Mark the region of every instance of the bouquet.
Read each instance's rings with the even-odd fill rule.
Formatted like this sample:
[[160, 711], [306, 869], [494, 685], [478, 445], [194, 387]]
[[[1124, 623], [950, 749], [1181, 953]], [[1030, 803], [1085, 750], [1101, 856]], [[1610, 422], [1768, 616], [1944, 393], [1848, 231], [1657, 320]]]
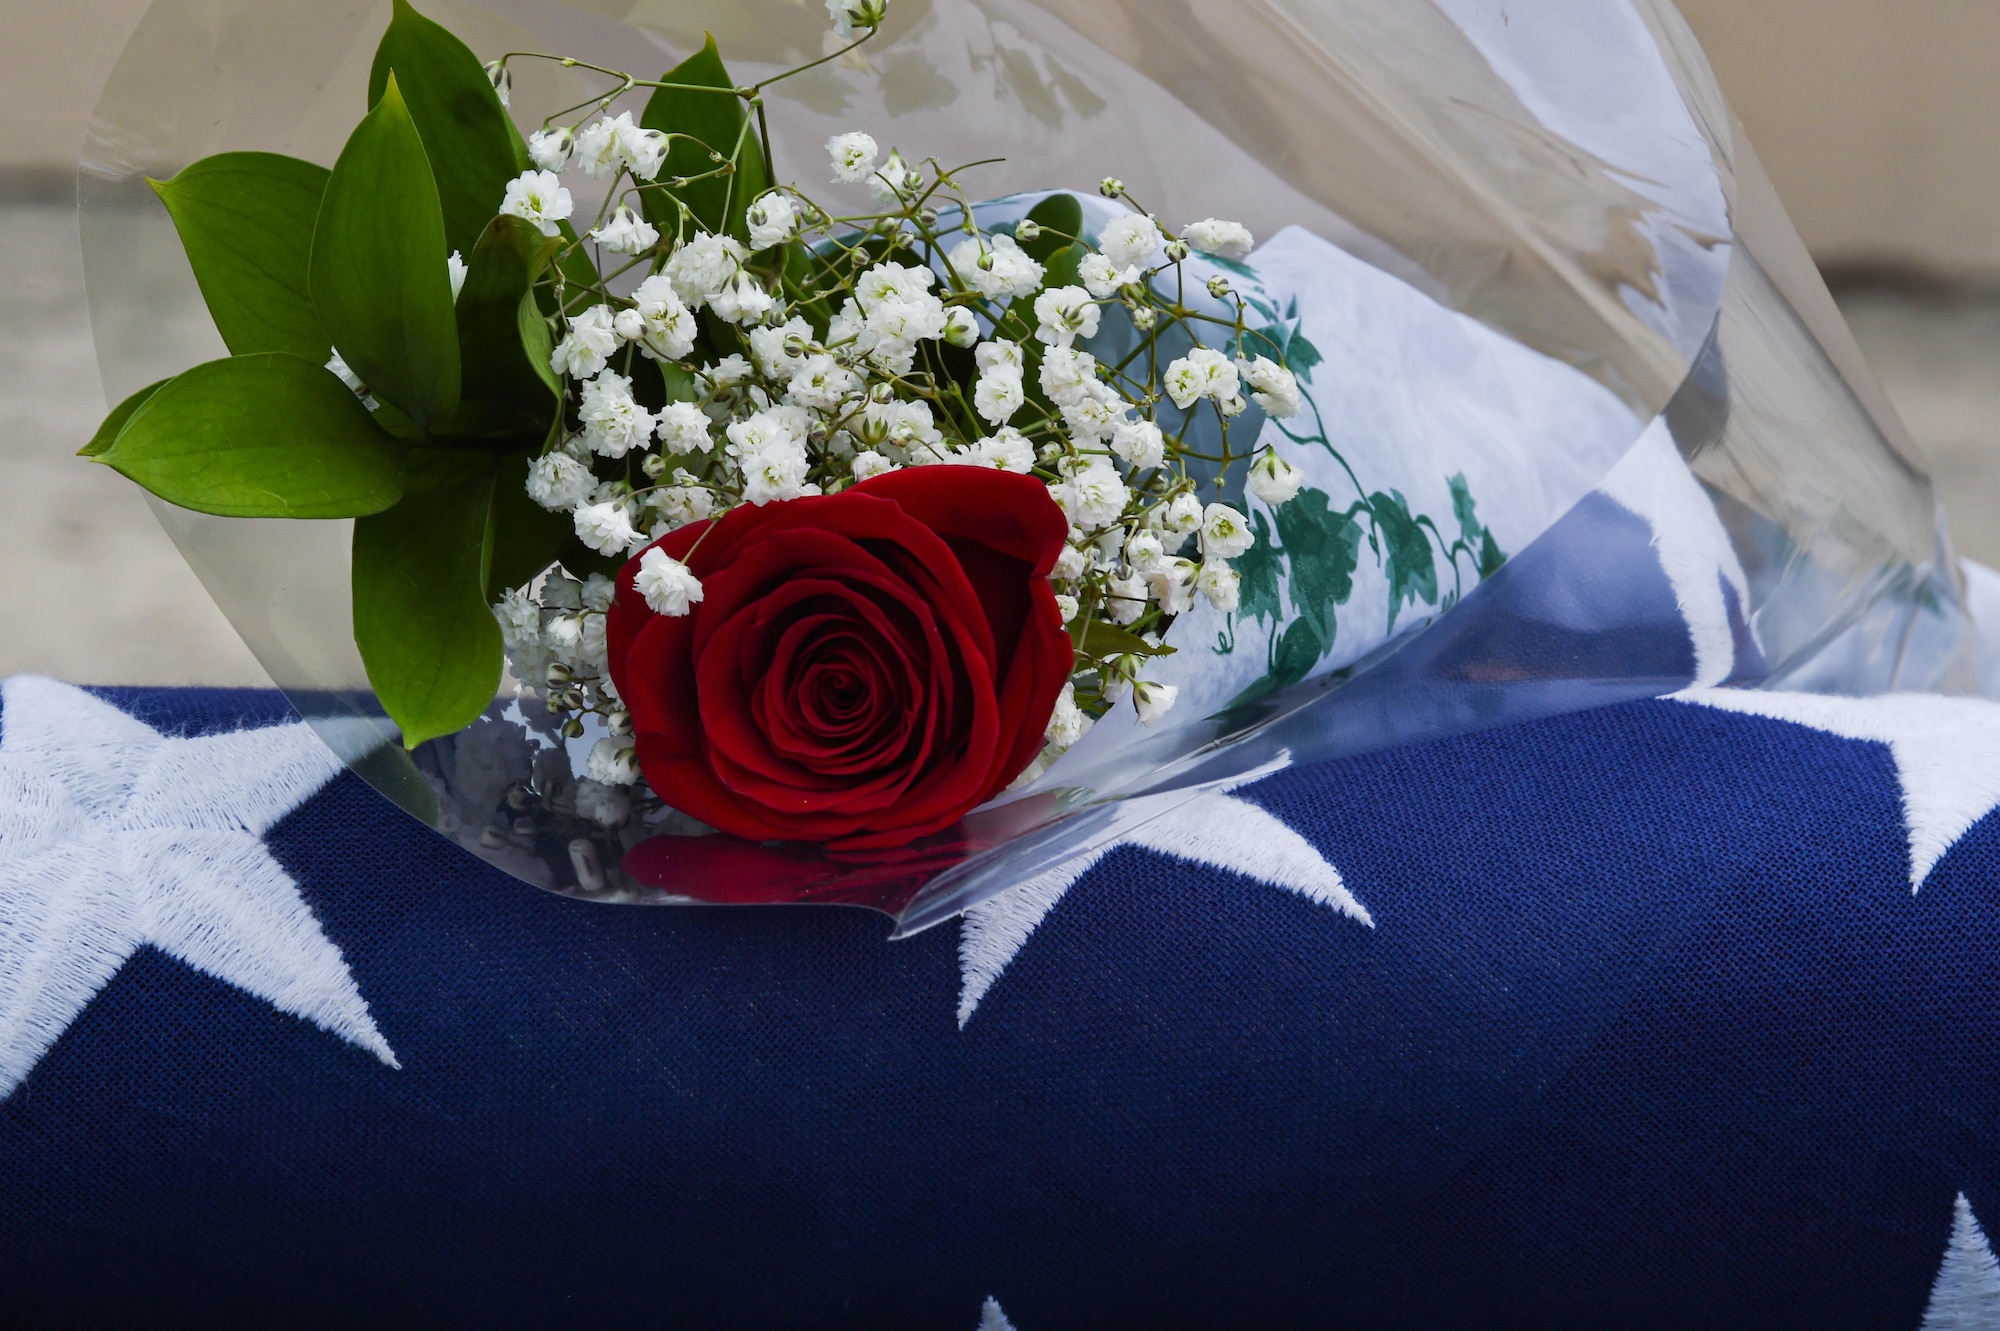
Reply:
[[[825, 138], [817, 177], [778, 179], [772, 164], [790, 155], [771, 97], [880, 37], [886, 0], [828, 0], [826, 54], [739, 83], [714, 39], [656, 79], [556, 50], [485, 53], [399, 0], [371, 65], [367, 111], [329, 169], [277, 153], [221, 152], [155, 183], [229, 354], [126, 396], [83, 451], [177, 508], [224, 518], [351, 519], [352, 634], [374, 699], [408, 757], [369, 752], [366, 771], [434, 825], [533, 882], [594, 896], [857, 901], [900, 912], [927, 883], [1011, 847], [988, 892], [1119, 822], [1074, 815], [1149, 789], [1185, 797], [1257, 765], [1509, 718], [1485, 696], [1424, 712], [1433, 679], [1519, 676], [1516, 647], [1469, 668], [1461, 648], [1524, 616], [1517, 590], [1571, 582], [1611, 547], [1579, 524], [1595, 485], [1654, 525], [1699, 532], [1703, 576], [1724, 590], [1716, 632], [1750, 643], [1751, 582], [1713, 508], [1619, 366], [1562, 364], [1295, 226], [1264, 240], [1226, 216], [1170, 216], [1125, 183], [1114, 151], [1091, 190], [987, 191], [1001, 152], [963, 162], [847, 127]], [[1382, 339], [1429, 348], [1447, 401], [1502, 401], [1459, 456], [1425, 458], [1393, 414], [1357, 433], [1355, 399], [1422, 398], [1422, 372], [1324, 316], [1343, 304], [1372, 312]], [[1657, 328], [1692, 359], [1701, 349], [1679, 300], [1723, 289], [1730, 249], [1670, 239]], [[538, 64], [588, 77], [590, 97], [516, 127], [515, 74]], [[1360, 676], [1406, 689], [1360, 741], [1311, 709]], [[1701, 676], [1753, 678], [1768, 662], [1748, 647]], [[1538, 544], [1514, 582], [1499, 524]], [[1449, 611], [1456, 629], [1396, 656], [1413, 632]], [[1665, 514], [1658, 497], [1690, 495], [1693, 517]]]

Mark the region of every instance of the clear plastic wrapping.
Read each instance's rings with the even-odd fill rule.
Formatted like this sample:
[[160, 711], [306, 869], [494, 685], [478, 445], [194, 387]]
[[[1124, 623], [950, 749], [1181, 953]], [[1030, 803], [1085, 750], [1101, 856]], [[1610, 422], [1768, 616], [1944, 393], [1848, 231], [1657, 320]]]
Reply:
[[[1243, 774], [1704, 684], [1863, 692], [1976, 688], [1981, 662], [1936, 496], [1727, 108], [1691, 35], [1666, 0], [1517, 0], [1503, 8], [1460, 0], [895, 0], [876, 44], [771, 89], [776, 179], [819, 183], [825, 139], [849, 128], [946, 161], [1003, 158], [975, 175], [982, 222], [1010, 219], [1051, 189], [1087, 196], [1111, 173], [1172, 226], [1216, 216], [1248, 224], [1260, 246], [1226, 276], [1302, 354], [1310, 412], [1262, 428], [1308, 474], [1305, 492], [1278, 511], [1241, 498], [1272, 550], [1229, 615], [1205, 605], [1175, 620], [1159, 678], [1181, 688], [1181, 705], [1153, 727], [1117, 709], [1033, 783], [895, 856], [863, 858], [707, 836], [671, 814], [608, 829], [578, 812], [575, 777], [596, 734], [565, 741], [513, 683], [474, 727], [405, 754], [370, 694], [349, 627], [347, 523], [215, 519], [155, 503], [164, 526], [274, 680], [356, 771], [443, 835], [535, 886], [604, 902], [815, 901], [874, 906], [915, 931]], [[364, 105], [369, 60], [390, 4], [155, 0], [111, 77], [93, 121], [81, 179], [88, 299], [108, 399], [223, 353], [169, 220], [145, 184], [214, 151], [259, 148], [330, 164]], [[755, 78], [820, 56], [828, 35], [819, 7], [786, 0], [442, 0], [424, 8], [483, 55], [539, 49], [648, 73], [669, 67], [712, 30], [739, 78]], [[526, 66], [512, 96], [522, 119], [590, 95], [582, 73]]]

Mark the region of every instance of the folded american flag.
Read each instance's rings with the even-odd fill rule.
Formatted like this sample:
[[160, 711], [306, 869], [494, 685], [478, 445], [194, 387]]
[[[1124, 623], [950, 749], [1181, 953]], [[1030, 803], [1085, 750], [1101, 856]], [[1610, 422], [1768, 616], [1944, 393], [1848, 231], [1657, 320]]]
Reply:
[[442, 1325], [939, 1328], [1224, 1327], [2000, 1327], [2000, 1276], [1978, 1220], [2000, 1216], [2000, 705], [1912, 696], [1863, 701], [1717, 690], [1618, 706], [1276, 774], [1185, 807], [1107, 853], [1044, 875], [951, 924], [893, 944], [881, 916], [826, 908], [657, 909], [593, 906], [523, 887], [419, 826], [338, 768], [274, 693], [94, 690], [19, 677], [0, 690], [0, 1282], [9, 1324]]

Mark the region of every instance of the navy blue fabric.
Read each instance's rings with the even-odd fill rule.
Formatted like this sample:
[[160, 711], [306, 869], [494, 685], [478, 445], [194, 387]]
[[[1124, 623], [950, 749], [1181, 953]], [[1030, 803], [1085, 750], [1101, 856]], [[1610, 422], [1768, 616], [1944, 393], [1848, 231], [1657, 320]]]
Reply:
[[[1756, 718], [1647, 701], [1291, 771], [1242, 792], [1319, 846], [1374, 917], [1373, 930], [1288, 892], [1127, 848], [1111, 854], [1057, 906], [961, 1032], [955, 925], [891, 944], [879, 916], [828, 909], [682, 910], [593, 907], [533, 891], [471, 860], [344, 775], [268, 837], [345, 956], [402, 1070], [150, 950], [133, 959], [0, 1107], [0, 1300], [22, 1324], [392, 1325], [973, 1328], [989, 1294], [1021, 1331], [1117, 1327], [1916, 1328], [1946, 1243], [1955, 1193], [2000, 1220], [2000, 818], [1974, 829], [1912, 897], [1897, 783], [1886, 749]], [[118, 703], [182, 733], [276, 719], [283, 704], [259, 695], [122, 691]]]

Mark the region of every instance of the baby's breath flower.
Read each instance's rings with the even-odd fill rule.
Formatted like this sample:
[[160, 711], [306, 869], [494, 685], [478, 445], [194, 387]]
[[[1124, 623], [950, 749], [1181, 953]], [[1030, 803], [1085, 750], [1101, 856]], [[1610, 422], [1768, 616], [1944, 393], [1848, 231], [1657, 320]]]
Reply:
[[605, 555], [621, 555], [643, 542], [644, 538], [633, 525], [626, 507], [622, 502], [611, 501], [590, 504], [579, 507], [573, 516], [576, 535], [589, 548]]
[[975, 351], [975, 363], [981, 371], [988, 371], [1000, 366], [1006, 366], [1018, 374], [1022, 372], [1024, 363], [1020, 345], [1006, 341], [990, 341], [980, 344]]
[[628, 787], [636, 784], [641, 774], [635, 746], [628, 740], [607, 738], [598, 741], [593, 747], [587, 761], [587, 778], [602, 785], [613, 787]]
[[993, 425], [1003, 425], [1025, 405], [1026, 399], [1022, 377], [1019, 370], [1004, 366], [998, 366], [981, 375], [976, 382], [973, 401], [975, 410], [982, 419]]
[[1160, 513], [1162, 529], [1181, 536], [1189, 535], [1201, 527], [1203, 518], [1203, 505], [1193, 494], [1183, 492], [1175, 497]]
[[1066, 546], [1056, 560], [1051, 576], [1062, 581], [1074, 581], [1082, 576], [1087, 570], [1087, 558], [1084, 553], [1073, 546]]
[[1160, 684], [1144, 680], [1134, 683], [1132, 691], [1135, 708], [1142, 723], [1149, 726], [1155, 723], [1175, 705], [1179, 691], [1177, 686]]
[[499, 211], [501, 215], [519, 217], [537, 226], [546, 237], [560, 234], [559, 223], [569, 218], [574, 208], [572, 196], [553, 173], [544, 170], [526, 172], [507, 184]]
[[1033, 311], [1038, 322], [1037, 337], [1047, 345], [1069, 348], [1078, 336], [1088, 339], [1095, 336], [1099, 328], [1100, 311], [1087, 290], [1080, 286], [1066, 286], [1043, 292], [1034, 302]]
[[1249, 469], [1246, 485], [1251, 494], [1269, 506], [1275, 507], [1294, 498], [1302, 486], [1305, 477], [1302, 471], [1278, 456], [1275, 449], [1267, 449]]
[[877, 206], [887, 209], [912, 196], [921, 185], [921, 178], [910, 166], [897, 149], [892, 149], [887, 158], [867, 178], [870, 194]]
[[1235, 395], [1238, 389], [1238, 375], [1234, 365], [1221, 353], [1208, 347], [1196, 347], [1171, 363], [1164, 378], [1164, 387], [1175, 406], [1185, 409], [1204, 396], [1221, 402]]
[[1104, 459], [1095, 459], [1071, 470], [1065, 480], [1054, 489], [1055, 499], [1072, 521], [1088, 530], [1098, 530], [1111, 525], [1122, 515], [1129, 501], [1130, 492], [1114, 467]]
[[655, 613], [669, 617], [680, 617], [690, 614], [691, 606], [703, 600], [704, 592], [700, 581], [685, 564], [655, 546], [645, 551], [634, 579], [634, 588]]
[[634, 399], [629, 379], [608, 369], [584, 385], [578, 414], [585, 442], [593, 452], [608, 458], [620, 458], [635, 448], [643, 449], [655, 429], [655, 418]]
[[872, 450], [863, 450], [855, 455], [851, 464], [851, 470], [856, 482], [864, 481], [897, 469], [896, 464], [881, 454]]
[[1080, 604], [1076, 596], [1064, 593], [1059, 593], [1054, 597], [1062, 622], [1066, 624], [1073, 620], [1079, 612]]
[[826, 147], [832, 162], [834, 184], [854, 184], [868, 180], [874, 171], [878, 152], [876, 141], [866, 133], [855, 131], [834, 136], [827, 141]]
[[619, 344], [613, 313], [609, 305], [599, 304], [570, 319], [568, 334], [553, 348], [550, 367], [558, 376], [567, 375], [578, 378], [589, 378], [602, 371]]
[[1200, 533], [1200, 541], [1203, 554], [1209, 558], [1232, 559], [1246, 553], [1254, 542], [1254, 536], [1243, 514], [1227, 504], [1211, 503], [1205, 507]]
[[1247, 257], [1254, 247], [1254, 237], [1241, 223], [1210, 218], [1189, 225], [1182, 230], [1181, 238], [1196, 250], [1220, 258], [1237, 261]]
[[510, 107], [512, 78], [511, 71], [505, 63], [497, 59], [484, 63], [483, 68], [503, 108]]
[[1297, 415], [1303, 408], [1303, 402], [1294, 373], [1261, 355], [1252, 360], [1239, 359], [1234, 363], [1243, 381], [1252, 389], [1257, 405], [1272, 417], [1282, 419]]
[[708, 432], [708, 417], [691, 402], [669, 402], [660, 411], [658, 430], [660, 445], [672, 454], [706, 454], [716, 443]]
[[1164, 462], [1165, 444], [1163, 433], [1155, 422], [1144, 420], [1128, 420], [1119, 424], [1111, 437], [1110, 444], [1111, 450], [1137, 470], [1147, 470], [1159, 467]]
[[1093, 253], [1085, 258], [1079, 266], [1079, 278], [1092, 296], [1100, 300], [1109, 299], [1123, 287], [1139, 282], [1144, 274], [1137, 265], [1121, 269], [1103, 254]]
[[1148, 572], [1165, 557], [1164, 543], [1156, 532], [1142, 529], [1133, 533], [1126, 539], [1123, 553], [1126, 561], [1135, 571]]
[[[1046, 738], [1055, 748], [1066, 749], [1075, 744], [1091, 726], [1091, 719], [1075, 704], [1073, 683], [1066, 683], [1059, 695], [1046, 732]], [[1066, 619], [1074, 617], [1074, 609]]]
[[843, 39], [851, 39], [859, 31], [872, 31], [879, 28], [885, 17], [888, 0], [826, 0], [826, 8], [837, 35]]
[[981, 463], [1002, 471], [1024, 474], [1030, 471], [1034, 464], [1034, 451], [1032, 443], [1019, 431], [1011, 427], [1003, 427], [994, 435], [980, 439], [972, 447], [972, 452]]
[[749, 248], [754, 252], [766, 250], [789, 241], [798, 233], [800, 222], [799, 212], [792, 198], [782, 193], [768, 192], [758, 199], [745, 211], [750, 241]]
[[613, 325], [622, 338], [639, 344], [643, 353], [654, 360], [679, 361], [691, 353], [698, 330], [697, 320], [675, 291], [668, 276], [657, 274], [643, 281], [632, 294], [633, 308], [618, 312]]
[[1197, 588], [1214, 608], [1225, 613], [1233, 613], [1239, 608], [1241, 575], [1225, 561], [1210, 558], [1202, 563], [1196, 581]]
[[1149, 597], [1146, 576], [1136, 571], [1124, 576], [1111, 576], [1106, 581], [1106, 595], [1105, 614], [1115, 625], [1130, 625], [1146, 612]]
[[633, 121], [630, 112], [622, 112], [615, 118], [606, 116], [586, 127], [575, 136], [575, 160], [587, 175], [597, 179], [625, 168], [641, 181], [650, 181], [657, 177], [667, 152], [668, 140], [663, 132], [639, 127]]
[[658, 230], [627, 206], [620, 206], [609, 221], [588, 234], [605, 249], [614, 253], [636, 256], [650, 250], [659, 240]]
[[567, 166], [575, 147], [575, 134], [570, 128], [559, 128], [552, 130], [537, 130], [528, 137], [527, 146], [529, 158], [540, 171], [558, 174]]
[[752, 376], [752, 366], [741, 354], [732, 354], [718, 361], [709, 368], [706, 376], [711, 383], [718, 387], [728, 387], [741, 384]]
[[664, 271], [673, 289], [687, 306], [698, 311], [739, 272], [748, 252], [735, 238], [703, 232], [676, 249]]
[[1186, 558], [1164, 558], [1154, 562], [1145, 573], [1149, 594], [1164, 614], [1175, 615], [1184, 613], [1192, 608], [1198, 567]]
[[1009, 301], [1030, 295], [1039, 290], [1045, 275], [1044, 266], [1020, 249], [1013, 236], [997, 235], [970, 237], [956, 244], [947, 254], [947, 262], [953, 273], [971, 289], [992, 300]]
[[468, 275], [468, 267], [459, 251], [454, 250], [447, 258], [447, 272], [453, 299], [455, 302], [461, 293]]
[[947, 312], [943, 336], [945, 341], [962, 349], [969, 349], [977, 343], [980, 331], [977, 318], [963, 306], [950, 308]]
[[1151, 218], [1143, 214], [1131, 213], [1114, 219], [1103, 228], [1099, 241], [1099, 252], [1113, 265], [1120, 269], [1148, 265], [1159, 254], [1165, 238]]

